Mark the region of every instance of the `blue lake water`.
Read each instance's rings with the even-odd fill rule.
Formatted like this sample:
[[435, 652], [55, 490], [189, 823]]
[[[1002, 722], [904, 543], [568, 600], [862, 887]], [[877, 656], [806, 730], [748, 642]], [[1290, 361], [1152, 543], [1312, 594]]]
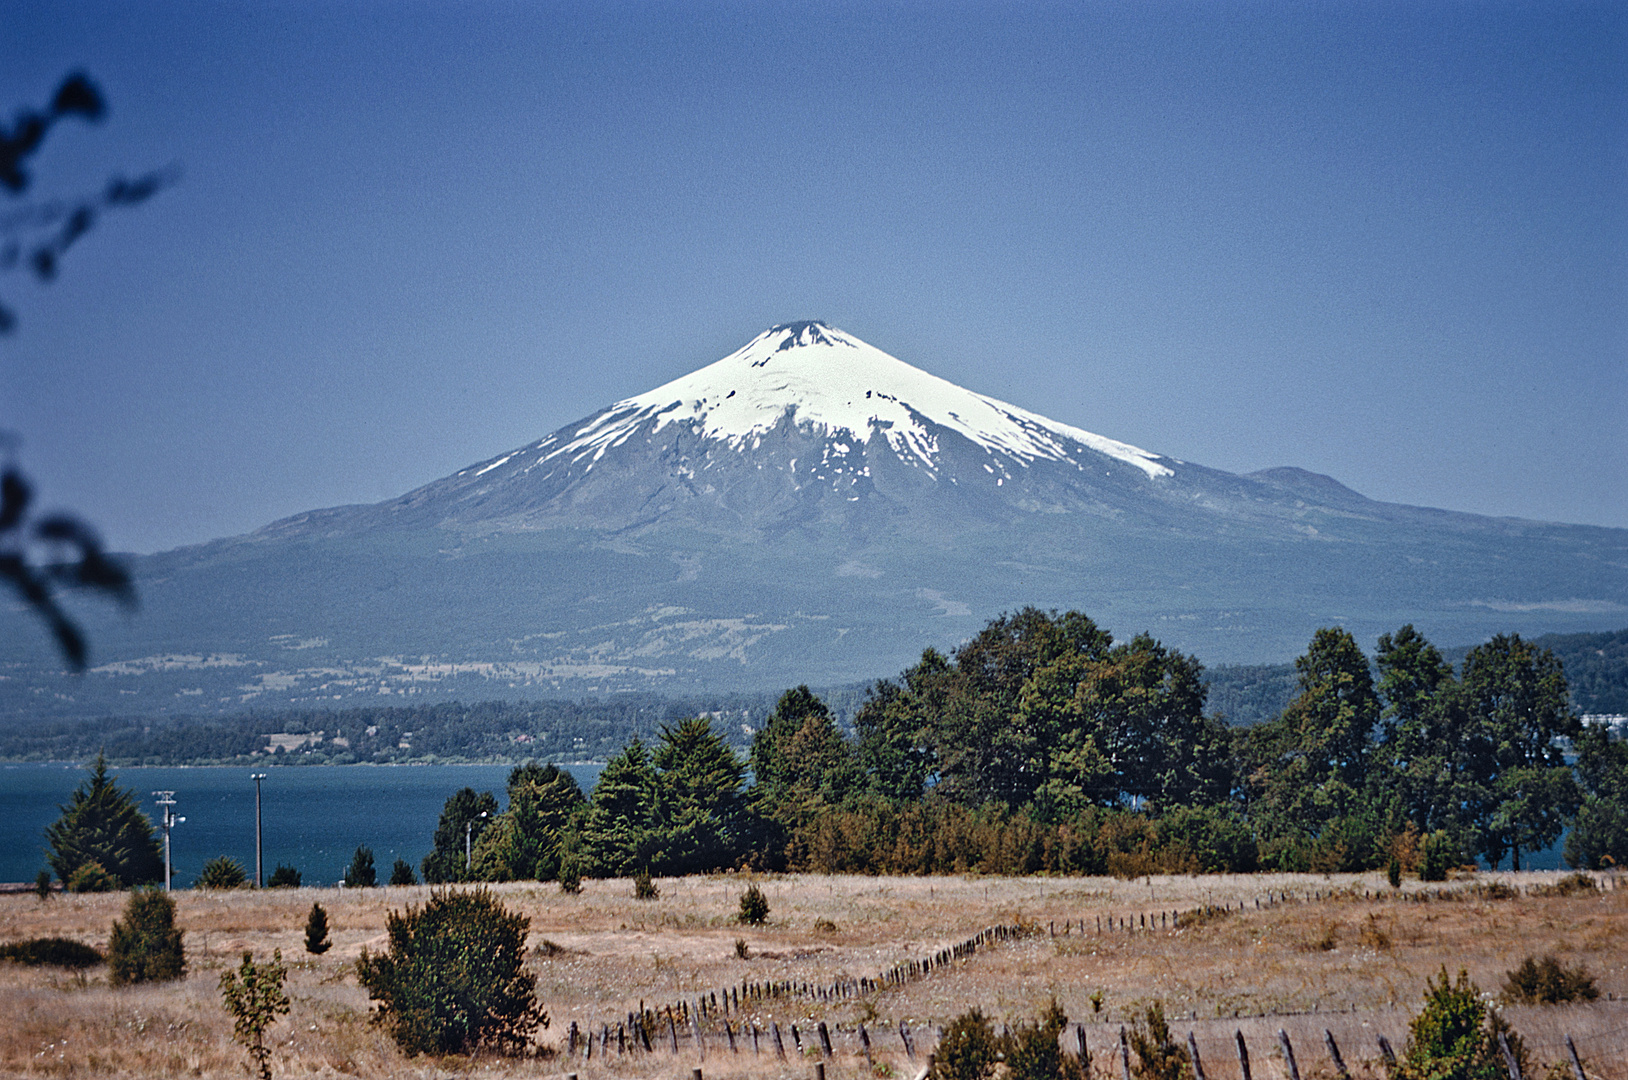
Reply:
[[[387, 877], [396, 857], [406, 859], [416, 871], [429, 849], [445, 799], [464, 786], [493, 793], [503, 806], [509, 765], [269, 767], [261, 784], [265, 875], [281, 862], [298, 868], [306, 885], [330, 885], [341, 879], [358, 845], [371, 847], [381, 882]], [[171, 837], [175, 887], [189, 887], [206, 860], [223, 854], [236, 859], [253, 875], [255, 844], [255, 788], [249, 768], [158, 767], [115, 769], [117, 786], [134, 793], [153, 822], [161, 820], [152, 792], [173, 790], [176, 814], [187, 819], [173, 828]], [[30, 882], [46, 863], [44, 831], [88, 774], [82, 766], [67, 764], [0, 764], [0, 882]], [[588, 794], [599, 775], [602, 764], [564, 766]]]

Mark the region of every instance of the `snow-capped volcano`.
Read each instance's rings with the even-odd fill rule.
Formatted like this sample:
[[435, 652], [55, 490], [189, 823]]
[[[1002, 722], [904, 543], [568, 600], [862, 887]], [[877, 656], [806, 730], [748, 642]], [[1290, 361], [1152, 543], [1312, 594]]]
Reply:
[[1007, 519], [1014, 513], [1057, 512], [1119, 513], [1137, 500], [1170, 498], [1147, 489], [1172, 485], [1182, 463], [959, 387], [821, 322], [775, 325], [734, 353], [662, 386], [622, 401], [533, 443], [464, 470], [393, 503], [397, 514], [434, 513], [443, 524], [528, 528], [584, 523], [620, 530], [681, 521], [708, 531], [756, 533], [822, 521], [849, 528], [884, 517]]
[[643, 429], [656, 432], [670, 424], [684, 424], [697, 434], [739, 449], [755, 443], [786, 420], [812, 432], [866, 444], [878, 436], [899, 455], [936, 471], [939, 457], [938, 429], [956, 432], [977, 446], [1021, 460], [1048, 459], [1077, 465], [1080, 446], [1139, 468], [1150, 477], [1172, 475], [1156, 454], [1055, 421], [960, 387], [903, 362], [857, 338], [816, 320], [774, 326], [725, 358], [646, 393], [619, 402], [570, 435], [554, 435], [535, 446], [535, 465], [562, 458], [590, 464]]

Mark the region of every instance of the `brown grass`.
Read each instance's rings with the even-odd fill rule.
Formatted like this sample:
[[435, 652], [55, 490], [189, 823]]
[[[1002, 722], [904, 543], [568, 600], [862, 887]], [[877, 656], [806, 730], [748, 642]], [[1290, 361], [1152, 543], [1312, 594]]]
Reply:
[[[1322, 1032], [1332, 1030], [1356, 1076], [1379, 1076], [1376, 1035], [1384, 1034], [1399, 1051], [1429, 975], [1463, 967], [1489, 992], [1523, 956], [1547, 952], [1590, 969], [1603, 996], [1595, 1005], [1507, 1010], [1542, 1064], [1559, 1059], [1569, 1032], [1596, 1076], [1628, 1077], [1628, 890], [1534, 896], [1558, 874], [1526, 873], [1450, 883], [1453, 898], [1411, 903], [1393, 896], [1382, 875], [1288, 875], [1072, 879], [770, 877], [759, 879], [772, 908], [767, 926], [745, 928], [733, 922], [745, 878], [729, 876], [660, 881], [660, 900], [637, 902], [627, 880], [585, 881], [578, 897], [539, 884], [496, 886], [505, 903], [529, 915], [540, 996], [554, 1018], [542, 1041], [559, 1047], [571, 1021], [592, 1029], [638, 1008], [691, 1000], [733, 984], [787, 979], [818, 984], [876, 974], [902, 960], [918, 959], [996, 923], [1036, 926], [1037, 935], [1001, 944], [916, 982], [836, 1002], [787, 998], [752, 1004], [734, 1020], [766, 1024], [798, 1025], [812, 1048], [814, 1022], [828, 1021], [839, 1052], [827, 1075], [837, 1080], [864, 1074], [854, 1025], [867, 1024], [879, 1073], [913, 1078], [923, 1063], [905, 1059], [897, 1024], [909, 1023], [924, 1053], [935, 1027], [975, 1004], [1003, 1023], [1030, 1016], [1052, 994], [1085, 1030], [1098, 1074], [1108, 1076], [1118, 1025], [1160, 1000], [1179, 1039], [1193, 1031], [1211, 1079], [1237, 1077], [1233, 1032], [1244, 1031], [1258, 1079], [1284, 1075], [1275, 1046], [1280, 1026], [1292, 1037], [1303, 1078], [1332, 1076]], [[709, 1078], [809, 1076], [807, 1063], [753, 1055], [748, 1038], [732, 1056], [720, 1035], [709, 1037], [705, 1061], [686, 1043], [677, 1062], [658, 1040], [656, 1054], [591, 1059], [407, 1060], [367, 1022], [368, 1002], [351, 969], [362, 946], [383, 947], [385, 912], [428, 897], [421, 888], [176, 894], [189, 957], [189, 977], [175, 984], [112, 990], [99, 969], [85, 977], [0, 963], [0, 1074], [242, 1077], [242, 1057], [215, 988], [221, 971], [248, 949], [262, 958], [278, 947], [289, 962], [293, 1012], [272, 1027], [277, 1075], [438, 1076], [470, 1071], [497, 1076], [674, 1077], [700, 1065]], [[103, 946], [123, 896], [0, 897], [0, 942], [52, 934]], [[313, 899], [328, 909], [334, 949], [320, 958], [303, 953], [303, 926]], [[1120, 931], [1118, 921], [1206, 907], [1211, 911], [1176, 928]], [[1504, 899], [1474, 885], [1507, 882], [1523, 895]], [[1092, 993], [1102, 994], [1103, 1012], [1092, 1014]], [[1285, 892], [1310, 899], [1266, 903]]]

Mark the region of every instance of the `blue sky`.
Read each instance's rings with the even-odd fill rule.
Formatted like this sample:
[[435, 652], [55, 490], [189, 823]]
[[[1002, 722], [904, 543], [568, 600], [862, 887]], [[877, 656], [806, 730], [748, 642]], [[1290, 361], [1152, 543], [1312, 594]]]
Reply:
[[1049, 4], [51, 3], [9, 4], [0, 17], [0, 103], [42, 104], [66, 72], [83, 67], [111, 100], [105, 124], [56, 131], [34, 170], [40, 197], [97, 188], [109, 174], [177, 163], [184, 180], [142, 208], [108, 219], [70, 255], [56, 284], [0, 274], [0, 295], [22, 322], [0, 346], [0, 426], [16, 431], [45, 502], [81, 511], [120, 549], [150, 551], [246, 531], [305, 508], [386, 499], [719, 358], [774, 322], [821, 317], [934, 374], [1078, 426], [1176, 457], [1238, 472], [1289, 464], [1328, 473], [1373, 498], [1496, 514], [1628, 527], [1628, 9], [1608, 4]]

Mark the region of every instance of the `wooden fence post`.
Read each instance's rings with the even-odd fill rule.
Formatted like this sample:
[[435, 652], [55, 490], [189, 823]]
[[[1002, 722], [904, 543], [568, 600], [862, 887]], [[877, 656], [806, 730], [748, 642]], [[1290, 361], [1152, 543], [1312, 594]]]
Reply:
[[1252, 1080], [1249, 1056], [1245, 1039], [1240, 1030], [1236, 1030], [1235, 1034], [1237, 1051], [1239, 1061], [1242, 1080]]
[[1503, 1032], [1499, 1032], [1498, 1037], [1499, 1046], [1505, 1061], [1510, 1080], [1523, 1080], [1519, 1065], [1510, 1048]]
[[771, 1029], [776, 1049], [777, 1055], [780, 1060], [785, 1060], [786, 1054], [780, 1029], [777, 1022], [771, 1022]]
[[1290, 1080], [1301, 1080], [1297, 1065], [1294, 1056], [1292, 1046], [1285, 1030], [1280, 1028], [1278, 1034], [1279, 1043], [1284, 1056], [1289, 1073]]
[[818, 1022], [817, 1029], [823, 1058], [831, 1058], [833, 1055], [833, 1051], [826, 1022], [822, 1020]]
[[1078, 1049], [1078, 1056], [1081, 1062], [1083, 1076], [1090, 1077], [1090, 1056], [1083, 1024], [1076, 1024], [1076, 1038]]
[[899, 1024], [899, 1031], [900, 1037], [908, 1058], [911, 1060], [915, 1060], [915, 1050], [909, 1027], [902, 1019]]
[[1324, 1029], [1325, 1043], [1336, 1071], [1339, 1080], [1351, 1080], [1351, 1076], [1340, 1053], [1336, 1040], [1329, 1029]]
[[1126, 1029], [1122, 1025], [1119, 1030], [1119, 1045], [1122, 1069], [1122, 1080], [1132, 1080], [1129, 1062], [1129, 1050]]
[[1194, 1074], [1196, 1080], [1207, 1080], [1201, 1061], [1194, 1033], [1190, 1030], [1187, 1040], [1189, 1054]]
[[1572, 1037], [1567, 1033], [1565, 1040], [1575, 1080], [1587, 1080], [1581, 1064]]
[[679, 1053], [678, 1039], [676, 1031], [676, 1023], [670, 1007], [667, 1011], [672, 1052], [675, 1056]]
[[875, 1065], [872, 1053], [871, 1043], [863, 1022], [858, 1024], [858, 1035], [867, 1061], [868, 1071], [874, 1076]]
[[1391, 1045], [1383, 1034], [1376, 1035], [1381, 1054], [1383, 1059], [1388, 1070], [1396, 1068], [1397, 1060]]

